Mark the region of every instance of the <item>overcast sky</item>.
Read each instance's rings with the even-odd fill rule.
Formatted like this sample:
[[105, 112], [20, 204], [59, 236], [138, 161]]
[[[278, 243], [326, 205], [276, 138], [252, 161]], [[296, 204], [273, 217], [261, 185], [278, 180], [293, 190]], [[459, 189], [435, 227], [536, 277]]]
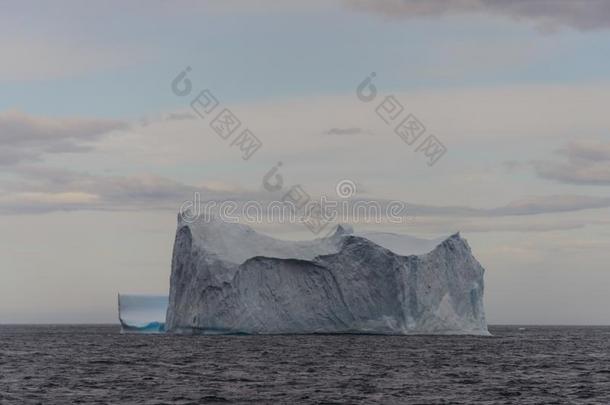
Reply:
[[[463, 0], [426, 2], [414, 0], [308, 1], [216, 1], [200, 2], [42, 2], [0, 1], [0, 322], [116, 322], [116, 292], [167, 293], [177, 210], [198, 190], [205, 199], [265, 199], [262, 178], [277, 162], [287, 186], [300, 184], [312, 195], [333, 194], [338, 180], [349, 179], [357, 185], [357, 198], [406, 201], [410, 219], [402, 225], [361, 225], [367, 228], [434, 238], [460, 230], [486, 270], [485, 304], [489, 323], [574, 324], [610, 324], [610, 291], [610, 7], [608, 1], [517, 1]], [[246, 161], [237, 147], [217, 135], [190, 107], [191, 100], [208, 88], [223, 108], [228, 108], [264, 145]], [[393, 96], [409, 115], [413, 114], [448, 150], [432, 167], [424, 154], [402, 140], [375, 110], [387, 96]], [[258, 228], [281, 238], [313, 238], [303, 226], [266, 226]], [[357, 96], [357, 86], [374, 71], [375, 100], [366, 103]], [[181, 97], [172, 91], [172, 81], [189, 66], [190, 93]]]

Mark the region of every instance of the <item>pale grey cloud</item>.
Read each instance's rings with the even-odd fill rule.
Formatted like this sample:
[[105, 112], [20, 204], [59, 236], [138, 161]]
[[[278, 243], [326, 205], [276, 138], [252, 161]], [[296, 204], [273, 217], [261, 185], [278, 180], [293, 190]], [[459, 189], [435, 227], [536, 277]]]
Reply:
[[532, 162], [536, 172], [540, 177], [564, 183], [583, 185], [610, 185], [610, 142], [590, 141], [576, 141], [570, 143], [565, 147], [555, 152], [560, 156], [564, 157], [564, 161], [540, 161]]
[[89, 151], [95, 142], [110, 132], [127, 128], [127, 123], [116, 120], [77, 118], [48, 118], [29, 115], [18, 111], [11, 110], [0, 113], [0, 165], [12, 165], [24, 161], [38, 161], [45, 154], [70, 153]]
[[356, 127], [352, 127], [348, 128], [332, 128], [325, 132], [325, 134], [330, 135], [372, 135], [371, 131]]
[[581, 160], [594, 162], [597, 161], [610, 161], [610, 142], [595, 141], [589, 140], [580, 140], [578, 141], [570, 142], [566, 147], [558, 150], [558, 153], [565, 155], [572, 160]]
[[165, 120], [168, 121], [172, 121], [189, 120], [198, 118], [195, 114], [186, 112], [172, 112], [174, 113], [169, 113], [165, 116]]
[[159, 209], [177, 212], [184, 201], [192, 201], [195, 193], [200, 193], [204, 201], [260, 201], [270, 196], [266, 191], [252, 191], [216, 186], [193, 186], [166, 177], [148, 173], [122, 176], [107, 176], [69, 170], [44, 167], [20, 167], [15, 179], [0, 181], [0, 214], [44, 213], [58, 211], [92, 210], [107, 211], [126, 211], [142, 209]]
[[[42, 36], [23, 35], [12, 32], [8, 33], [0, 28], [0, 33], [5, 34], [0, 39], [0, 46], [3, 62], [0, 66], [0, 82], [14, 81], [43, 80], [79, 76], [87, 73], [105, 71], [125, 67], [134, 63], [134, 59], [143, 59], [141, 48], [133, 47], [128, 48], [123, 45], [116, 45], [112, 47], [102, 44], [84, 46], [83, 41], [71, 37], [53, 38]], [[0, 22], [7, 21], [0, 17]]]
[[192, 113], [183, 111], [176, 112], [170, 112], [163, 114], [161, 113], [151, 114], [140, 117], [138, 124], [142, 127], [146, 127], [150, 125], [153, 125], [165, 122], [180, 121], [184, 121], [195, 120], [199, 117]]
[[492, 215], [499, 215], [503, 216], [510, 215], [530, 215], [569, 212], [610, 207], [610, 197], [601, 197], [574, 195], [554, 195], [550, 196], [540, 196], [527, 198], [511, 202], [505, 206], [485, 211]]
[[503, 206], [492, 208], [474, 208], [463, 206], [437, 206], [409, 204], [409, 211], [412, 215], [421, 216], [442, 216], [465, 217], [493, 217], [512, 216], [533, 215], [579, 211], [584, 210], [610, 207], [610, 197], [601, 197], [574, 195], [553, 195], [551, 196], [537, 196], [513, 201]]
[[511, 1], [497, 0], [436, 0], [432, 1], [418, 0], [352, 0], [345, 3], [352, 8], [379, 13], [390, 18], [425, 18], [440, 17], [464, 14], [478, 14], [504, 17], [533, 24], [540, 29], [547, 31], [556, 29], [564, 26], [584, 31], [588, 30], [603, 29], [610, 27], [610, 2], [603, 0], [575, 1], [569, 0], [515, 0]]
[[560, 182], [581, 185], [610, 185], [610, 165], [606, 164], [585, 164], [565, 163], [543, 162], [535, 162], [534, 166], [537, 173], [540, 177]]
[[35, 161], [39, 160], [40, 154], [26, 149], [12, 147], [3, 145], [0, 149], [0, 166], [9, 166], [14, 165], [22, 161]]
[[[150, 174], [144, 174], [125, 176], [107, 176], [62, 169], [53, 169], [46, 167], [21, 167], [14, 178], [0, 182], [0, 213], [4, 214], [49, 212], [67, 210], [103, 210], [164, 209], [177, 212], [184, 201], [192, 201], [196, 192], [200, 194], [202, 201], [234, 201], [239, 204], [247, 201], [268, 202], [281, 199], [281, 196], [262, 190], [232, 188], [225, 185], [196, 186], [177, 181], [167, 177]], [[563, 213], [610, 207], [610, 197], [602, 197], [575, 195], [552, 195], [531, 197], [513, 201], [503, 206], [491, 208], [476, 208], [465, 206], [437, 206], [404, 202], [406, 209], [403, 214], [408, 218], [472, 218], [495, 218]], [[380, 198], [368, 197], [350, 199], [351, 204], [364, 203], [373, 201], [384, 211], [394, 200]], [[468, 229], [475, 229], [476, 225], [470, 224]], [[311, 195], [311, 199], [317, 199], [319, 195]], [[335, 199], [334, 195], [328, 199]]]
[[544, 216], [525, 216], [517, 217], [513, 216], [501, 217], [469, 217], [465, 218], [445, 217], [421, 217], [417, 216], [412, 218], [407, 222], [409, 228], [405, 229], [405, 233], [422, 232], [429, 235], [440, 235], [458, 231], [468, 233], [511, 232], [521, 233], [523, 232], [532, 233], [562, 231], [570, 231], [584, 228], [590, 225], [608, 225], [608, 222], [603, 222], [595, 219], [587, 218], [563, 218]]
[[584, 228], [588, 224], [584, 223], [565, 223], [555, 220], [550, 223], [541, 223], [533, 222], [514, 224], [482, 223], [478, 223], [472, 222], [458, 225], [461, 232], [542, 232], [566, 231]]

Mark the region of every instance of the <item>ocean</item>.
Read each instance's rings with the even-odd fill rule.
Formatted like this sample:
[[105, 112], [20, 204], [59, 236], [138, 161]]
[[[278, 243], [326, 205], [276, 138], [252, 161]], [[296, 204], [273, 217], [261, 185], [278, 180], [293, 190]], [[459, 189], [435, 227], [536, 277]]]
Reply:
[[502, 326], [490, 327], [491, 337], [455, 336], [290, 335], [282, 336], [220, 336], [120, 335], [118, 325], [0, 325], [0, 404], [154, 404], [253, 403], [276, 404], [290, 403], [343, 404], [375, 403], [384, 404], [541, 404], [558, 403], [610, 404], [610, 327], [592, 327]]

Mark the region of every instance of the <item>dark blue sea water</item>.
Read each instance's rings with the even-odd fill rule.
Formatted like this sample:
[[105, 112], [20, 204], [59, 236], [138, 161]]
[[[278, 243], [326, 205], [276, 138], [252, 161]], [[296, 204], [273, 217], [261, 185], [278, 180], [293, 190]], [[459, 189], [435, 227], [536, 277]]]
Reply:
[[610, 403], [610, 327], [513, 327], [490, 327], [493, 337], [446, 336], [238, 336], [192, 337], [161, 335], [120, 335], [118, 326], [0, 326], [0, 404], [105, 404], [298, 403], [462, 404], [483, 403], [493, 404]]

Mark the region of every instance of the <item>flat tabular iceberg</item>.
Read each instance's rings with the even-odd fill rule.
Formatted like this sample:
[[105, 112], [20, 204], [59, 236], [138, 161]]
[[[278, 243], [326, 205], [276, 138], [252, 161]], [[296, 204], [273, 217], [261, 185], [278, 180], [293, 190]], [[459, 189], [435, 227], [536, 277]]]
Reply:
[[258, 233], [246, 225], [226, 223], [219, 220], [185, 223], [179, 219], [174, 248], [166, 329], [170, 332], [212, 334], [225, 333], [268, 334], [297, 333], [367, 333], [390, 334], [431, 333], [456, 334], [488, 334], [483, 305], [483, 268], [472, 255], [468, 243], [457, 234], [438, 240], [425, 240], [403, 235], [383, 233], [354, 234], [351, 229], [341, 227], [330, 237], [298, 242], [278, 240]]
[[121, 324], [121, 333], [158, 333], [165, 331], [165, 321], [168, 303], [168, 296], [164, 295], [118, 294], [119, 319]]

